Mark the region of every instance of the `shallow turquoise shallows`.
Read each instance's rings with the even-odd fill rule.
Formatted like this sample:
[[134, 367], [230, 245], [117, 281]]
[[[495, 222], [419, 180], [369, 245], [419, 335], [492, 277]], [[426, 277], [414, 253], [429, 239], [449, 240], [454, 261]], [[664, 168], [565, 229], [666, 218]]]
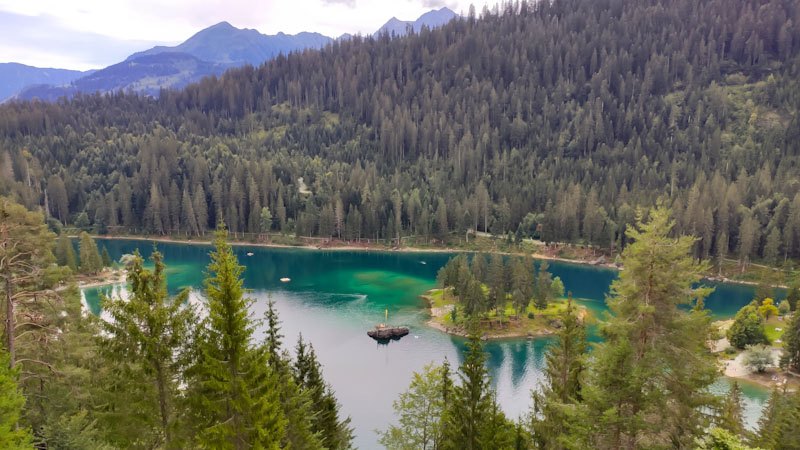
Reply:
[[[375, 429], [383, 429], [394, 420], [392, 402], [409, 386], [413, 372], [432, 362], [441, 363], [446, 357], [454, 367], [461, 362], [464, 340], [431, 329], [423, 325], [429, 316], [420, 295], [434, 287], [436, 272], [453, 255], [440, 253], [416, 253], [324, 251], [236, 246], [235, 250], [241, 264], [246, 265], [245, 286], [253, 291], [255, 317], [262, 318], [269, 297], [275, 301], [281, 318], [285, 346], [293, 349], [299, 333], [313, 345], [324, 368], [325, 378], [331, 383], [346, 415], [350, 416], [357, 435], [356, 445], [364, 450], [378, 447]], [[486, 345], [489, 366], [499, 401], [506, 413], [514, 417], [525, 414], [531, 405], [530, 393], [538, 384], [549, 338], [494, 340]], [[609, 269], [552, 261], [550, 271], [564, 282], [565, 288], [596, 314], [606, 311], [605, 296], [617, 272]], [[185, 287], [201, 289], [210, 246], [158, 243], [168, 268], [168, 288], [173, 294]], [[718, 318], [728, 318], [752, 299], [753, 287], [728, 284], [713, 284], [717, 289], [705, 302]], [[410, 326], [411, 335], [381, 346], [366, 335], [366, 331], [382, 321], [388, 308], [390, 323]], [[98, 246], [106, 246], [113, 260], [138, 248], [146, 258], [152, 251], [152, 243], [132, 240], [98, 240]], [[768, 393], [758, 386], [744, 385], [748, 425], [754, 426]], [[122, 285], [84, 289], [85, 304], [95, 314], [100, 314], [99, 294], [120, 293]], [[713, 388], [715, 392], [725, 392], [729, 382], [722, 378]], [[285, 277], [292, 279], [285, 284], [279, 280]]]

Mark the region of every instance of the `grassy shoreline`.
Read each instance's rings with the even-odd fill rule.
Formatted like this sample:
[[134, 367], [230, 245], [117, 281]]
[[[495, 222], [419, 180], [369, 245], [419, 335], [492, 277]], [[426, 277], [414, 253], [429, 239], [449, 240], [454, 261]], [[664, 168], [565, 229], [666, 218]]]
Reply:
[[[485, 315], [480, 321], [480, 331], [484, 340], [523, 338], [531, 338], [552, 335], [558, 331], [561, 316], [566, 307], [566, 299], [553, 300], [545, 310], [539, 310], [530, 305], [526, 308], [525, 312], [517, 317], [508, 301], [501, 321], [494, 311]], [[468, 331], [463, 317], [459, 317], [456, 298], [452, 295], [444, 296], [443, 290], [437, 288], [428, 291], [420, 296], [428, 303], [431, 319], [426, 322], [427, 326], [449, 334], [464, 337], [468, 337]], [[588, 310], [583, 306], [575, 305], [580, 319], [585, 320], [589, 317]], [[452, 313], [455, 307], [457, 320], [453, 322]], [[533, 318], [529, 317], [529, 313], [533, 314]]]

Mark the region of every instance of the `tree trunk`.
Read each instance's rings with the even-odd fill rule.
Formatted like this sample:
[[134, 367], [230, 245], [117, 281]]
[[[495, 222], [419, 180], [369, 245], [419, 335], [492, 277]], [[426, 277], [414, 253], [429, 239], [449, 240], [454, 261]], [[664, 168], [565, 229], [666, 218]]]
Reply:
[[166, 447], [169, 447], [171, 438], [168, 426], [168, 417], [165, 380], [163, 371], [160, 362], [156, 361], [157, 380], [159, 395], [159, 403], [163, 430], [165, 434], [165, 439]]
[[6, 313], [7, 315], [6, 320], [7, 342], [8, 350], [10, 357], [10, 367], [13, 368], [16, 360], [15, 355], [14, 317], [14, 310], [11, 291], [11, 274], [10, 267], [6, 266], [6, 278], [5, 282], [6, 286]]

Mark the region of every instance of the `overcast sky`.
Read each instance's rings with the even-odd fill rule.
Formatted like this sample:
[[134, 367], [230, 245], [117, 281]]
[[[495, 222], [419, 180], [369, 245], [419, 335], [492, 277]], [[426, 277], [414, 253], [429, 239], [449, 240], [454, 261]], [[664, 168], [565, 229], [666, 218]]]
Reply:
[[479, 12], [486, 0], [298, 0], [0, 0], [0, 62], [16, 62], [41, 67], [52, 67], [84, 70], [104, 67], [121, 61], [130, 54], [159, 44], [176, 45], [200, 30], [224, 20], [239, 28], [254, 28], [265, 34], [274, 34], [280, 31], [292, 34], [302, 31], [315, 31], [333, 37], [346, 33], [371, 34], [393, 16], [403, 20], [413, 20], [428, 10], [447, 6], [457, 12], [466, 14], [471, 2]]

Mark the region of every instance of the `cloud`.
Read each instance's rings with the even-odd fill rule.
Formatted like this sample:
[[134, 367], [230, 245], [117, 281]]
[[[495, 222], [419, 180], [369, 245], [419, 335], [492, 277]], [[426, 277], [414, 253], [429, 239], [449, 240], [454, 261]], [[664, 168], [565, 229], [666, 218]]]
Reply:
[[16, 62], [43, 67], [68, 68], [82, 70], [93, 68], [101, 68], [124, 59], [132, 53], [146, 49], [165, 42], [142, 40], [127, 40], [117, 39], [91, 32], [71, 30], [62, 26], [55, 17], [46, 15], [30, 16], [0, 11], [0, 53], [4, 62]]
[[422, 0], [422, 5], [427, 8], [430, 8], [439, 9], [446, 6], [452, 8], [453, 4], [448, 2], [444, 0]]
[[356, 4], [356, 0], [323, 0], [321, 1], [325, 4], [333, 5], [338, 4], [344, 5], [350, 8], [355, 8]]

